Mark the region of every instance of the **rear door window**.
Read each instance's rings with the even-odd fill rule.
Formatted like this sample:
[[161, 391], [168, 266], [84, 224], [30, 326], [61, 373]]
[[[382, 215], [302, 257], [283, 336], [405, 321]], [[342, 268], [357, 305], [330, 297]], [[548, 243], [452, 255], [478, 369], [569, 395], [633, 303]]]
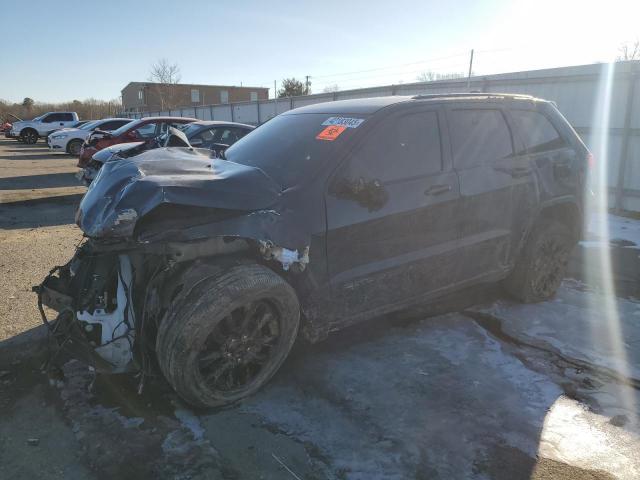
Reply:
[[547, 118], [539, 112], [526, 110], [511, 110], [510, 113], [516, 125], [518, 132], [524, 143], [526, 153], [538, 153], [557, 149], [566, 146], [566, 142]]
[[504, 158], [513, 155], [513, 145], [510, 131], [502, 112], [498, 109], [453, 109], [450, 116], [450, 132], [453, 158], [455, 167], [460, 170], [482, 165], [486, 165], [495, 160]]
[[61, 121], [65, 121], [66, 122], [70, 121], [74, 121], [73, 115], [70, 113], [63, 113], [59, 114], [61, 117]]
[[375, 179], [384, 182], [411, 178], [436, 173], [442, 171], [442, 162], [440, 133], [438, 121], [438, 115], [436, 111], [422, 111], [387, 118], [366, 138], [364, 143], [353, 155], [350, 161], [351, 175], [362, 174], [367, 179]]

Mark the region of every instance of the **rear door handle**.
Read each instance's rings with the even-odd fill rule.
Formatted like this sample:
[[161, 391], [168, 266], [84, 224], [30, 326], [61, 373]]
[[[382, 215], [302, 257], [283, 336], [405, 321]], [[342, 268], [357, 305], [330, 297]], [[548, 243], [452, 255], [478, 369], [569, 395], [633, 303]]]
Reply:
[[428, 196], [434, 196], [446, 193], [450, 191], [451, 191], [451, 185], [433, 185], [431, 186], [425, 190], [424, 194]]

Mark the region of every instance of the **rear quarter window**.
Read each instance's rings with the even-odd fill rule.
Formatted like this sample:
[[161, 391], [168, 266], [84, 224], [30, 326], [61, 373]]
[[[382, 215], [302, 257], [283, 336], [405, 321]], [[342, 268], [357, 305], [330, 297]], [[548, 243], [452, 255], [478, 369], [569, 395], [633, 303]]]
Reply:
[[562, 148], [568, 144], [545, 115], [539, 112], [528, 110], [511, 110], [510, 113], [513, 119], [519, 135], [523, 140], [526, 153], [537, 153]]
[[502, 112], [498, 109], [453, 109], [451, 113], [449, 122], [451, 135], [452, 152], [455, 167], [461, 170], [487, 164], [493, 161], [507, 157], [513, 154], [513, 146], [511, 133]]

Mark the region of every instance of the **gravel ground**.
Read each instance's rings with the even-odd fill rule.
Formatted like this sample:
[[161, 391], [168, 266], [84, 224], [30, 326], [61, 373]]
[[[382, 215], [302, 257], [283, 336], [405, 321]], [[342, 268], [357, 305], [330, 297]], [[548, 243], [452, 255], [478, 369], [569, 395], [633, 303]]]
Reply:
[[52, 266], [65, 262], [73, 255], [74, 246], [81, 238], [81, 234], [73, 222], [75, 207], [84, 189], [74, 177], [76, 160], [68, 155], [50, 154], [43, 142], [30, 147], [17, 142], [3, 139], [0, 143], [0, 342], [41, 324], [31, 287], [39, 283]]

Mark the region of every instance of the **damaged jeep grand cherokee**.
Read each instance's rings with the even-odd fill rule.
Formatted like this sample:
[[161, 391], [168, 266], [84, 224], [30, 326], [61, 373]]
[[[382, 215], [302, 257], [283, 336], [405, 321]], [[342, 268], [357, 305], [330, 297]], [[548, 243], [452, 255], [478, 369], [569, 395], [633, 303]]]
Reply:
[[[249, 395], [265, 384], [285, 360], [299, 332], [311, 342], [325, 338], [330, 332], [359, 321], [421, 303], [474, 284], [501, 281], [512, 295], [527, 303], [552, 297], [562, 278], [568, 255], [581, 233], [583, 194], [589, 151], [552, 103], [523, 95], [461, 94], [360, 99], [311, 105], [279, 115], [232, 146], [222, 160], [201, 149], [168, 147], [106, 163], [82, 200], [75, 219], [87, 238], [69, 263], [54, 270], [37, 289], [41, 312], [58, 344], [103, 372], [141, 371], [143, 377], [159, 369], [181, 397], [197, 406], [219, 406]], [[43, 304], [59, 312], [56, 320], [47, 320]]]

